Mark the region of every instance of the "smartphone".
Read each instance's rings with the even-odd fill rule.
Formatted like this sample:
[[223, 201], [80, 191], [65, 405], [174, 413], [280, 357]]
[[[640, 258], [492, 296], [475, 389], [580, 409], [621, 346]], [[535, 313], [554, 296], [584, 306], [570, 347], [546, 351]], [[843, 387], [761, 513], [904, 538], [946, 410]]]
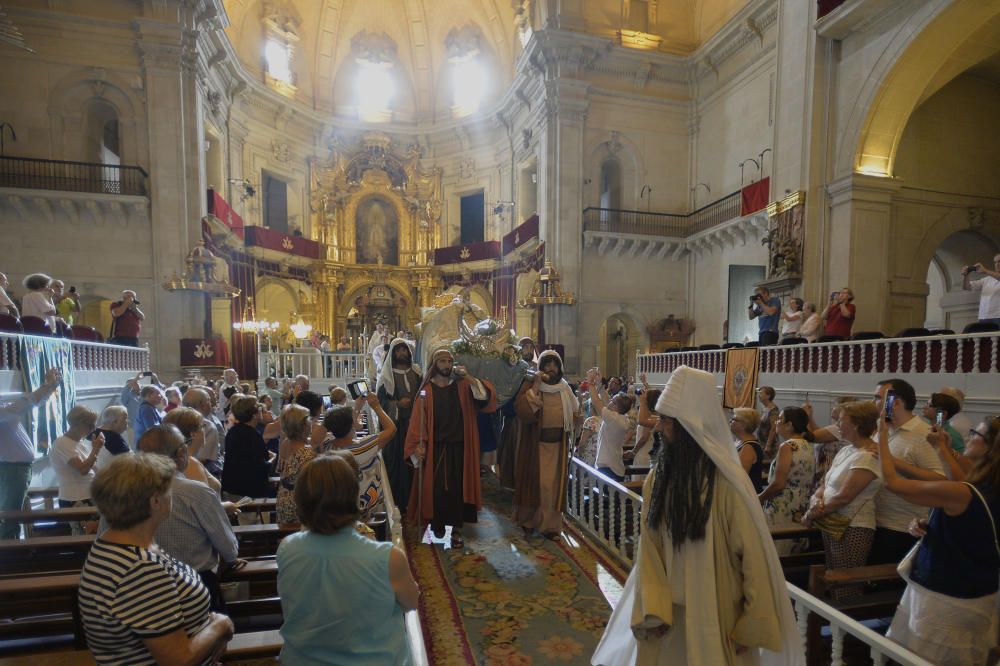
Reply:
[[936, 415], [935, 424], [938, 429], [943, 428], [944, 422], [944, 416], [945, 414], [943, 410], [937, 410]]
[[891, 422], [893, 418], [893, 411], [896, 395], [894, 391], [890, 390], [886, 392], [884, 409], [886, 420]]
[[151, 371], [144, 371], [142, 374], [143, 377], [152, 377], [154, 373]]
[[356, 399], [360, 397], [367, 397], [369, 392], [369, 388], [366, 380], [357, 380], [359, 381], [352, 382], [347, 385], [349, 391], [352, 399]]

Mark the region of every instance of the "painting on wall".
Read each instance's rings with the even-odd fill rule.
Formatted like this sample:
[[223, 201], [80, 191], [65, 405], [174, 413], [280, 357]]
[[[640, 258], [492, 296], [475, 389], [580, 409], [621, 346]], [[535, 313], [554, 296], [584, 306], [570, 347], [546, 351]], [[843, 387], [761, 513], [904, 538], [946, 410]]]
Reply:
[[376, 196], [367, 199], [358, 205], [356, 215], [356, 261], [360, 264], [377, 264], [381, 256], [383, 264], [398, 265], [398, 244], [399, 222], [395, 207], [385, 198]]

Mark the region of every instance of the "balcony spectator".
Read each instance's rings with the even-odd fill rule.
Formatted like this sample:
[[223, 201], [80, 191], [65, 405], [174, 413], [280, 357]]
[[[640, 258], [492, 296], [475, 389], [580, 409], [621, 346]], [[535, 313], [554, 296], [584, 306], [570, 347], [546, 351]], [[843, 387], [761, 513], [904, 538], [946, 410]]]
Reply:
[[815, 342], [821, 334], [822, 326], [822, 321], [817, 311], [815, 304], [808, 302], [803, 305], [802, 317], [803, 322], [798, 331], [799, 336], [804, 338], [810, 343]]
[[20, 314], [16, 305], [6, 291], [9, 284], [6, 274], [0, 272], [0, 314], [8, 314], [16, 318], [20, 316]]
[[760, 414], [760, 421], [757, 430], [757, 438], [764, 450], [765, 457], [770, 458], [775, 454], [777, 438], [776, 423], [778, 419], [780, 409], [774, 402], [776, 393], [773, 387], [767, 386], [760, 386], [757, 391], [758, 399], [762, 406]]
[[[906, 381], [895, 378], [879, 381], [875, 395], [875, 404], [880, 411], [884, 411], [887, 392], [892, 391], [895, 395], [889, 431], [888, 446], [894, 456], [915, 467], [933, 474], [935, 478], [944, 478], [944, 468], [938, 456], [926, 439], [931, 427], [912, 413], [917, 404], [914, 388]], [[910, 522], [915, 519], [922, 520], [927, 519], [927, 509], [895, 493], [887, 487], [883, 487], [876, 496], [876, 532], [868, 564], [899, 563], [917, 540], [909, 532]]]
[[[47, 371], [44, 382], [37, 390], [29, 394], [0, 397], [0, 511], [18, 511], [22, 509], [32, 476], [32, 464], [35, 458], [35, 448], [24, 426], [26, 418], [34, 407], [43, 404], [58, 387], [62, 378], [61, 372], [55, 367]], [[20, 523], [0, 520], [0, 539], [16, 539], [20, 532]]]
[[389, 543], [373, 541], [362, 536], [353, 528], [359, 516], [360, 467], [349, 452], [335, 451], [308, 462], [297, 477], [294, 492], [298, 514], [305, 529], [285, 538], [277, 550], [278, 579], [277, 583], [283, 614], [281, 662], [286, 663], [402, 664], [411, 662], [404, 624], [404, 612], [418, 607], [419, 591], [403, 551]]
[[[962, 269], [963, 282], [961, 287], [965, 290], [981, 291], [978, 316], [979, 321], [1000, 325], [1000, 254], [993, 256], [993, 270], [986, 269], [984, 265], [978, 262], [972, 266], [967, 266]], [[980, 273], [984, 277], [974, 280], [969, 280], [972, 272]]]
[[777, 454], [771, 463], [768, 478], [768, 484], [758, 495], [764, 506], [769, 524], [773, 526], [791, 526], [800, 522], [808, 507], [815, 476], [815, 458], [811, 442], [812, 436], [808, 428], [809, 419], [806, 411], [796, 407], [787, 407], [781, 411], [775, 427], [782, 441]]
[[53, 279], [44, 274], [36, 273], [27, 276], [23, 282], [25, 288], [29, 290], [22, 300], [22, 317], [29, 316], [41, 318], [47, 323], [54, 333], [56, 329], [56, 320], [57, 312], [52, 301], [52, 293], [51, 284]]
[[164, 416], [162, 409], [166, 402], [164, 392], [159, 386], [150, 384], [142, 388], [139, 394], [141, 401], [136, 413], [135, 432], [136, 443], [144, 432], [149, 428], [160, 424]]
[[748, 310], [748, 316], [749, 320], [758, 319], [759, 341], [762, 344], [775, 344], [778, 339], [779, 320], [781, 315], [781, 303], [780, 298], [771, 295], [768, 288], [762, 286], [755, 288]]
[[79, 608], [88, 645], [100, 663], [190, 664], [211, 663], [222, 651], [235, 630], [226, 616], [210, 613], [210, 596], [194, 569], [156, 548], [154, 535], [171, 514], [170, 492], [176, 469], [174, 464], [162, 456], [145, 454], [138, 456], [118, 456], [95, 480], [93, 487], [96, 504], [110, 527], [94, 544], [84, 565], [79, 587]]
[[139, 308], [139, 302], [134, 291], [126, 290], [122, 292], [122, 299], [111, 304], [110, 308], [113, 319], [109, 343], [126, 346], [138, 347], [138, 338], [145, 315]]
[[857, 308], [853, 303], [854, 297], [853, 291], [849, 287], [844, 287], [838, 292], [831, 293], [831, 300], [824, 314], [824, 335], [831, 336], [837, 336], [845, 340], [850, 339]]
[[[975, 461], [967, 476], [948, 480], [905, 478], [896, 468], [894, 455], [890, 455], [889, 423], [880, 418], [879, 429], [880, 464], [886, 488], [906, 501], [931, 509], [929, 519], [913, 519], [909, 526], [910, 534], [922, 540], [898, 567], [907, 585], [887, 635], [930, 662], [940, 664], [986, 664], [992, 647], [996, 644], [998, 584], [997, 572], [1000, 567], [1000, 544], [997, 537], [1000, 526], [1000, 441], [996, 434], [1000, 419], [990, 419], [988, 430], [980, 430], [967, 443], [966, 457]], [[948, 451], [948, 435], [935, 429], [927, 435], [928, 443], [939, 451]]]
[[937, 416], [940, 411], [942, 417], [941, 428], [950, 438], [952, 449], [961, 454], [965, 448], [965, 442], [962, 434], [953, 427], [950, 422], [954, 415], [960, 411], [959, 402], [954, 398], [942, 393], [932, 393], [922, 409], [923, 416], [933, 425], [937, 426]]
[[52, 284], [53, 296], [53, 301], [59, 318], [63, 320], [67, 326], [72, 326], [74, 322], [74, 315], [81, 313], [80, 299], [75, 286], [70, 287], [69, 292], [65, 292], [65, 286], [63, 280], [53, 280]]
[[[97, 414], [83, 405], [77, 405], [70, 410], [66, 417], [69, 429], [53, 443], [50, 458], [52, 468], [57, 478], [59, 504], [61, 508], [81, 506], [92, 506], [90, 490], [90, 485], [95, 475], [95, 465], [101, 449], [104, 444], [104, 437], [99, 433], [93, 436], [97, 423]], [[97, 524], [72, 522], [71, 527], [73, 534], [82, 534], [95, 530]]]
[[[871, 402], [854, 401], [841, 405], [836, 426], [838, 435], [851, 444], [840, 449], [816, 490], [803, 521], [804, 526], [815, 525], [821, 530], [824, 546], [826, 566], [830, 568], [862, 567], [868, 559], [875, 533], [876, 523], [876, 511], [874, 497], [881, 487], [881, 470], [875, 455], [877, 446], [872, 437], [877, 432], [878, 408]], [[835, 598], [839, 600], [859, 596], [862, 592], [861, 586], [854, 586], [835, 591]]]
[[97, 432], [104, 436], [104, 445], [99, 452], [95, 467], [96, 472], [106, 467], [114, 456], [132, 453], [123, 435], [128, 427], [128, 411], [123, 405], [109, 405], [102, 411]]
[[755, 492], [759, 494], [765, 486], [763, 471], [763, 450], [756, 436], [756, 432], [760, 422], [760, 416], [756, 410], [748, 408], [735, 408], [729, 422], [730, 426], [730, 431], [737, 439], [736, 444], [737, 452], [741, 465], [747, 473], [754, 487]]
[[780, 318], [784, 323], [781, 330], [781, 337], [797, 336], [804, 321], [803, 317], [804, 315], [803, 310], [804, 302], [802, 298], [794, 297], [789, 300], [790, 305], [787, 310], [781, 312]]

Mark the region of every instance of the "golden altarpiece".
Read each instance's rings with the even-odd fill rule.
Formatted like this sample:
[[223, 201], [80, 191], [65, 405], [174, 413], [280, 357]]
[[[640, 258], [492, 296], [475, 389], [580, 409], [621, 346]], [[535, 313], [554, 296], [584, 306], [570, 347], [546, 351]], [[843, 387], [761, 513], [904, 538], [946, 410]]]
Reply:
[[313, 234], [325, 246], [326, 258], [316, 263], [310, 272], [314, 298], [302, 311], [315, 327], [339, 337], [373, 330], [376, 323], [386, 323], [393, 331], [414, 326], [419, 320], [420, 308], [430, 305], [443, 286], [433, 267], [433, 250], [440, 244], [440, 220], [442, 212], [442, 174], [440, 168], [422, 169], [417, 146], [395, 146], [389, 136], [379, 132], [368, 132], [351, 146], [334, 137], [327, 159], [310, 161], [310, 202]]

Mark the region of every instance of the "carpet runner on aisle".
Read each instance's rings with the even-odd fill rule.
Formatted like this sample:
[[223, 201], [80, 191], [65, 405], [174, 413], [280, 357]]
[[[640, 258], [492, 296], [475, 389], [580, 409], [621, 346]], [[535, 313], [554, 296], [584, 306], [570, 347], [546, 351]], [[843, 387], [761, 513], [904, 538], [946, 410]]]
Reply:
[[611, 602], [618, 602], [626, 572], [588, 545], [579, 532], [565, 524], [562, 542], [557, 544], [541, 537], [527, 539], [510, 518], [512, 493], [499, 487], [494, 476], [483, 478], [484, 505], [477, 524], [464, 526], [465, 547], [458, 549], [448, 548], [450, 533], [438, 541], [428, 529], [421, 534], [413, 527], [406, 534], [408, 557], [422, 592], [420, 615], [429, 662], [437, 666], [472, 664], [487, 666], [522, 666], [530, 664], [588, 664], [611, 613]]

